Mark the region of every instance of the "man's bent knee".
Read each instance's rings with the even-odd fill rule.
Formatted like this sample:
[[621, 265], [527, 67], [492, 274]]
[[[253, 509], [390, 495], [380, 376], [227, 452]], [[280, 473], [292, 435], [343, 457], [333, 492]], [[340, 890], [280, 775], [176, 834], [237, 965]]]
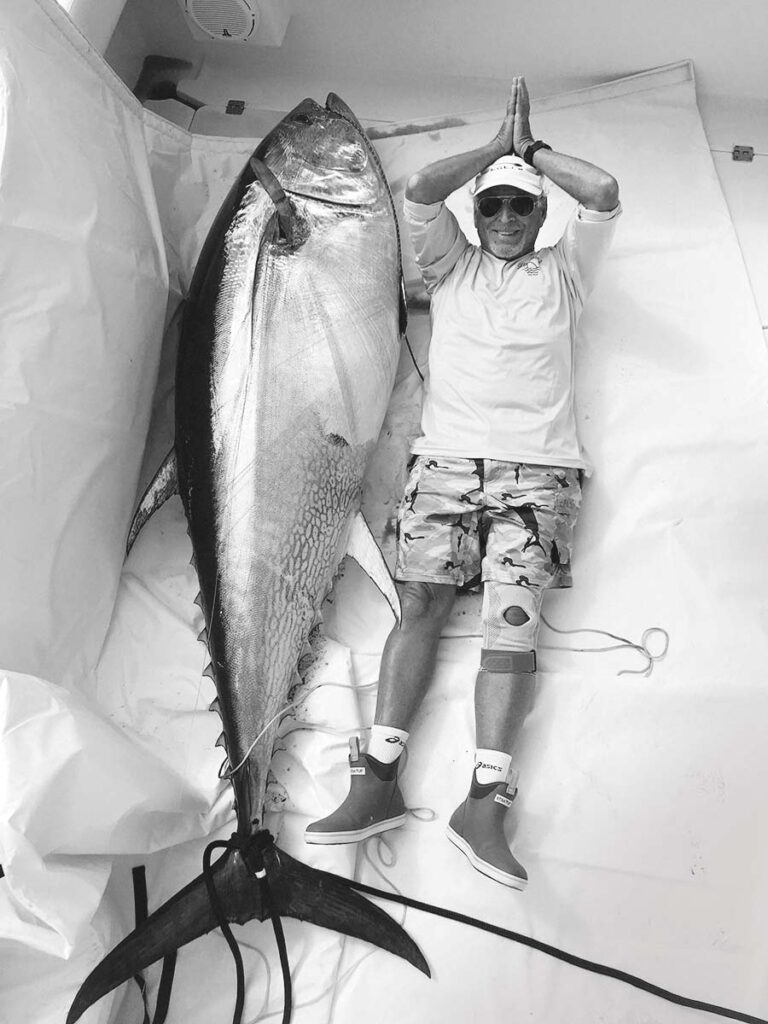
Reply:
[[446, 618], [452, 607], [455, 597], [456, 587], [452, 584], [440, 584], [418, 581], [407, 581], [403, 586], [401, 597], [403, 626], [415, 621], [435, 621], [440, 622]]
[[495, 581], [486, 581], [484, 585], [483, 606], [483, 647], [481, 653], [481, 671], [511, 673], [534, 673], [536, 669], [536, 657], [535, 650], [539, 625], [542, 591]]

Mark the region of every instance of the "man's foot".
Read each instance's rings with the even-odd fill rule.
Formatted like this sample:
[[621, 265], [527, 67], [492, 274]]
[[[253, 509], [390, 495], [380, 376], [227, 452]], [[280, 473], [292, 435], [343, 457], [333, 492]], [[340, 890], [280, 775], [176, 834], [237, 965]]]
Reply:
[[505, 839], [503, 825], [506, 812], [518, 792], [505, 782], [481, 785], [476, 782], [474, 776], [468, 797], [456, 810], [451, 817], [446, 835], [465, 855], [475, 869], [502, 884], [521, 891], [527, 887], [528, 879], [525, 869], [513, 856]]
[[379, 833], [402, 825], [405, 820], [405, 806], [397, 781], [398, 761], [386, 765], [366, 753], [360, 753], [358, 737], [350, 739], [349, 761], [351, 776], [349, 793], [338, 809], [328, 816], [309, 825], [305, 831], [305, 842], [312, 844], [336, 844], [357, 842]]

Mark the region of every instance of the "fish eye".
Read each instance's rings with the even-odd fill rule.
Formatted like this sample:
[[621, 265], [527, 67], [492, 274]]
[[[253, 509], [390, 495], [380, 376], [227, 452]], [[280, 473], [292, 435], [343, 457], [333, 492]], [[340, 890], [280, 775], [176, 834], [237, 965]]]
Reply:
[[356, 142], [344, 148], [344, 155], [347, 157], [345, 162], [348, 169], [355, 172], [362, 171], [366, 165], [368, 159], [368, 155], [363, 146]]

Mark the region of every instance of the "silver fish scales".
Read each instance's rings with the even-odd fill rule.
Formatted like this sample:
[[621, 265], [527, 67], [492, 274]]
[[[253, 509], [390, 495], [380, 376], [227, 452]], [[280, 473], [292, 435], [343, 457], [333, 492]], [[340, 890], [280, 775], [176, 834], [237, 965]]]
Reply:
[[[367, 939], [429, 971], [416, 945], [386, 914], [327, 873], [307, 867], [264, 839], [261, 819], [275, 730], [309, 635], [344, 554], [350, 550], [378, 579], [394, 607], [396, 596], [366, 528], [359, 511], [362, 480], [385, 415], [398, 359], [403, 318], [399, 242], [391, 196], [375, 152], [349, 108], [331, 93], [325, 107], [305, 99], [263, 141], [232, 188], [209, 233], [197, 264], [185, 312], [177, 366], [175, 447], [139, 506], [128, 545], [154, 510], [178, 487], [184, 505], [199, 583], [205, 630], [235, 800], [238, 842], [213, 867], [215, 886], [223, 916], [239, 923], [267, 916], [262, 890], [253, 873], [255, 859], [268, 876], [271, 902], [277, 911]], [[148, 965], [217, 925], [201, 875], [149, 917], [98, 965], [80, 988], [67, 1020], [72, 1024], [93, 1002]]]

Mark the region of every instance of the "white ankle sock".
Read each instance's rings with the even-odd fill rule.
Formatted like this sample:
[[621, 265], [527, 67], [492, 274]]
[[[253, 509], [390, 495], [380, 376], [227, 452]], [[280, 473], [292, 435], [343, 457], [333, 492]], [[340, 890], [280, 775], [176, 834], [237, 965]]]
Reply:
[[475, 753], [475, 776], [478, 783], [484, 785], [491, 783], [498, 783], [506, 781], [507, 776], [511, 763], [511, 756], [504, 752], [490, 749], [478, 748]]
[[387, 764], [393, 763], [401, 754], [409, 736], [408, 732], [382, 725], [373, 725], [367, 749], [367, 753], [381, 762]]

